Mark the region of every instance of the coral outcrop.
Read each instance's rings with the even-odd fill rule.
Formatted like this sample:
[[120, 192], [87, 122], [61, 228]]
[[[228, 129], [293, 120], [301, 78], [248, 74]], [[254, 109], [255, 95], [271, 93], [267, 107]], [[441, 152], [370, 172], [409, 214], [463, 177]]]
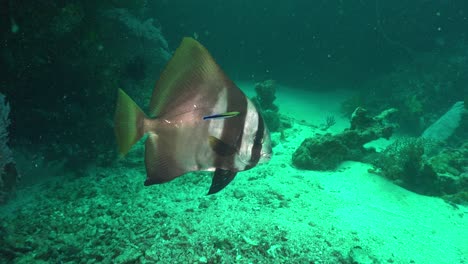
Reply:
[[278, 106], [274, 102], [276, 98], [276, 82], [273, 80], [267, 80], [262, 82], [255, 84], [256, 97], [251, 98], [254, 103], [261, 111], [267, 125], [271, 132], [280, 131], [291, 126], [288, 121], [280, 115]]
[[464, 142], [465, 143], [448, 144], [448, 140], [461, 125], [466, 112], [463, 101], [458, 101], [449, 110], [423, 132], [420, 138], [403, 138], [396, 141], [389, 146], [372, 161], [371, 161], [376, 169], [372, 171], [384, 176], [399, 185], [405, 188], [418, 193], [426, 195], [441, 196], [447, 200], [455, 203], [468, 204], [468, 144], [461, 139], [455, 141]]
[[468, 144], [466, 143], [457, 148], [450, 148], [446, 147], [434, 155], [430, 155], [427, 150], [434, 148], [435, 142], [424, 138], [402, 138], [389, 145], [383, 152], [376, 156], [371, 162], [374, 166], [372, 172], [383, 176], [391, 180], [395, 183], [411, 191], [424, 195], [439, 196], [451, 202], [462, 204], [468, 204], [468, 158]]
[[305, 139], [293, 155], [292, 159], [293, 163], [297, 168], [313, 170], [333, 170], [342, 162], [346, 160], [352, 160], [361, 161], [367, 154], [375, 153], [375, 149], [368, 149], [364, 147], [364, 144], [377, 139], [382, 138], [388, 139], [392, 135], [395, 125], [389, 121], [389, 117], [394, 114], [397, 110], [392, 108], [384, 111], [375, 117], [371, 117], [368, 112], [363, 108], [358, 107], [352, 115], [350, 128], [338, 134], [334, 135], [328, 133]]

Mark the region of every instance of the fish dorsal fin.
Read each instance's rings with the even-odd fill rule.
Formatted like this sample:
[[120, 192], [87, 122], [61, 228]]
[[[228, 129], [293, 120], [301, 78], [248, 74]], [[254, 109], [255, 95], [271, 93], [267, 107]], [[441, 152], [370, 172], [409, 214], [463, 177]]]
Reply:
[[205, 47], [204, 47], [193, 38], [185, 37], [182, 42], [167, 65], [155, 87], [151, 99], [149, 113], [151, 117], [161, 117], [168, 118], [192, 111], [202, 108], [211, 108], [218, 97], [218, 93], [223, 89], [237, 88], [224, 73], [214, 60]]

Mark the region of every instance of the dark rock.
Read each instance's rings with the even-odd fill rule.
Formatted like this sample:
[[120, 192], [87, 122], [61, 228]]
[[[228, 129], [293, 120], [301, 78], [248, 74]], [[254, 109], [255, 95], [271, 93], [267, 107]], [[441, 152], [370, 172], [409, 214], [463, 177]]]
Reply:
[[3, 169], [0, 169], [0, 204], [6, 202], [6, 201], [10, 195], [11, 196], [14, 191], [19, 180], [19, 176], [17, 172], [15, 163], [11, 162], [4, 165]]

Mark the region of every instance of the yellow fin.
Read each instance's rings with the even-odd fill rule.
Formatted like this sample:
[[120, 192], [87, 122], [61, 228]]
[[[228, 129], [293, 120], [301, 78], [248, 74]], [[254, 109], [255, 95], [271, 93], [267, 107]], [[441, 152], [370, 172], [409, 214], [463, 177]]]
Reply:
[[119, 153], [124, 156], [136, 142], [143, 136], [144, 132], [143, 125], [142, 127], [143, 120], [146, 116], [140, 108], [122, 89], [118, 89], [118, 96], [116, 109], [114, 119], [114, 130], [116, 138], [118, 145]]

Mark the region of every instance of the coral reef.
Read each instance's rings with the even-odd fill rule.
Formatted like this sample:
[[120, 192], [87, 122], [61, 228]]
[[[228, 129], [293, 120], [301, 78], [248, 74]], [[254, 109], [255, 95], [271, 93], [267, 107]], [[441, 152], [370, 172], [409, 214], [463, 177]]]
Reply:
[[342, 162], [346, 160], [353, 160], [360, 161], [366, 156], [376, 151], [374, 149], [365, 149], [364, 144], [376, 139], [383, 138], [387, 139], [392, 135], [395, 125], [389, 121], [390, 116], [396, 112], [396, 109], [390, 109], [386, 110], [374, 117], [370, 117], [368, 111], [359, 107], [354, 112], [351, 118], [351, 127], [339, 134], [333, 135], [328, 133], [304, 140], [301, 145], [294, 153], [292, 159], [293, 163], [297, 168], [315, 170], [333, 170]]
[[468, 57], [466, 53], [466, 48], [461, 48], [448, 49], [444, 52], [420, 53], [409, 63], [401, 64], [390, 72], [376, 76], [365, 83], [360, 87], [359, 92], [342, 103], [342, 111], [348, 114], [352, 106], [361, 106], [374, 111], [380, 111], [389, 107], [396, 107], [400, 110], [399, 121], [402, 131], [414, 136], [418, 136], [452, 106], [453, 102], [464, 100], [464, 95], [468, 94], [468, 82], [467, 73]]
[[393, 181], [397, 184], [412, 191], [422, 194], [434, 195], [440, 192], [435, 188], [438, 188], [437, 175], [430, 164], [427, 163], [423, 157], [424, 153], [424, 140], [416, 138], [403, 138], [396, 141], [390, 145], [379, 155], [375, 159], [372, 163], [379, 169], [371, 171], [375, 173], [379, 174]]
[[414, 192], [425, 195], [440, 196], [455, 203], [468, 204], [468, 200], [466, 196], [468, 192], [468, 142], [456, 149], [448, 148], [443, 149], [438, 154], [431, 156], [426, 154], [426, 149], [434, 148], [434, 142], [424, 138], [403, 138], [396, 141], [390, 145], [371, 162], [375, 168], [371, 172], [384, 176], [399, 185]]
[[123, 87], [140, 102], [147, 99], [157, 79], [171, 52], [158, 24], [145, 10], [146, 1], [85, 1], [72, 3], [48, 1], [41, 3], [30, 1], [10, 1], [8, 8], [3, 13], [18, 24], [18, 29], [14, 32], [7, 30], [1, 31], [3, 48], [0, 54], [0, 67], [4, 71], [1, 85], [11, 104], [17, 105], [10, 115], [15, 121], [11, 127], [10, 134], [19, 141], [24, 142], [26, 146], [35, 145], [34, 152], [45, 150], [41, 154], [48, 160], [66, 159], [66, 167], [75, 171], [80, 171], [92, 164], [109, 165], [115, 158], [113, 138], [108, 136], [112, 134], [112, 119], [116, 88]]
[[457, 147], [445, 147], [437, 154], [430, 157], [426, 157], [429, 164], [437, 174], [439, 187], [440, 192], [436, 194], [443, 197], [446, 200], [454, 203], [468, 205], [468, 143], [464, 143]]
[[159, 55], [163, 61], [167, 61], [170, 57], [170, 54], [168, 44], [162, 33], [160, 28], [154, 26], [154, 19], [150, 18], [143, 21], [138, 18], [130, 13], [127, 9], [117, 8], [106, 10], [105, 15], [111, 18], [118, 20], [126, 26], [130, 33], [140, 38], [146, 39], [150, 41], [154, 44], [154, 48], [160, 53]]
[[[424, 131], [420, 138], [403, 138], [396, 141], [390, 145], [371, 162], [377, 170], [373, 171], [388, 178], [403, 187], [415, 192], [426, 195], [442, 196], [451, 201], [458, 203], [468, 203], [466, 196], [468, 189], [468, 143], [458, 144], [458, 147], [450, 146], [447, 141], [461, 124], [463, 114], [467, 111], [464, 108], [464, 103], [461, 101], [454, 104], [447, 113], [446, 113]], [[459, 142], [466, 142], [462, 140]]]

